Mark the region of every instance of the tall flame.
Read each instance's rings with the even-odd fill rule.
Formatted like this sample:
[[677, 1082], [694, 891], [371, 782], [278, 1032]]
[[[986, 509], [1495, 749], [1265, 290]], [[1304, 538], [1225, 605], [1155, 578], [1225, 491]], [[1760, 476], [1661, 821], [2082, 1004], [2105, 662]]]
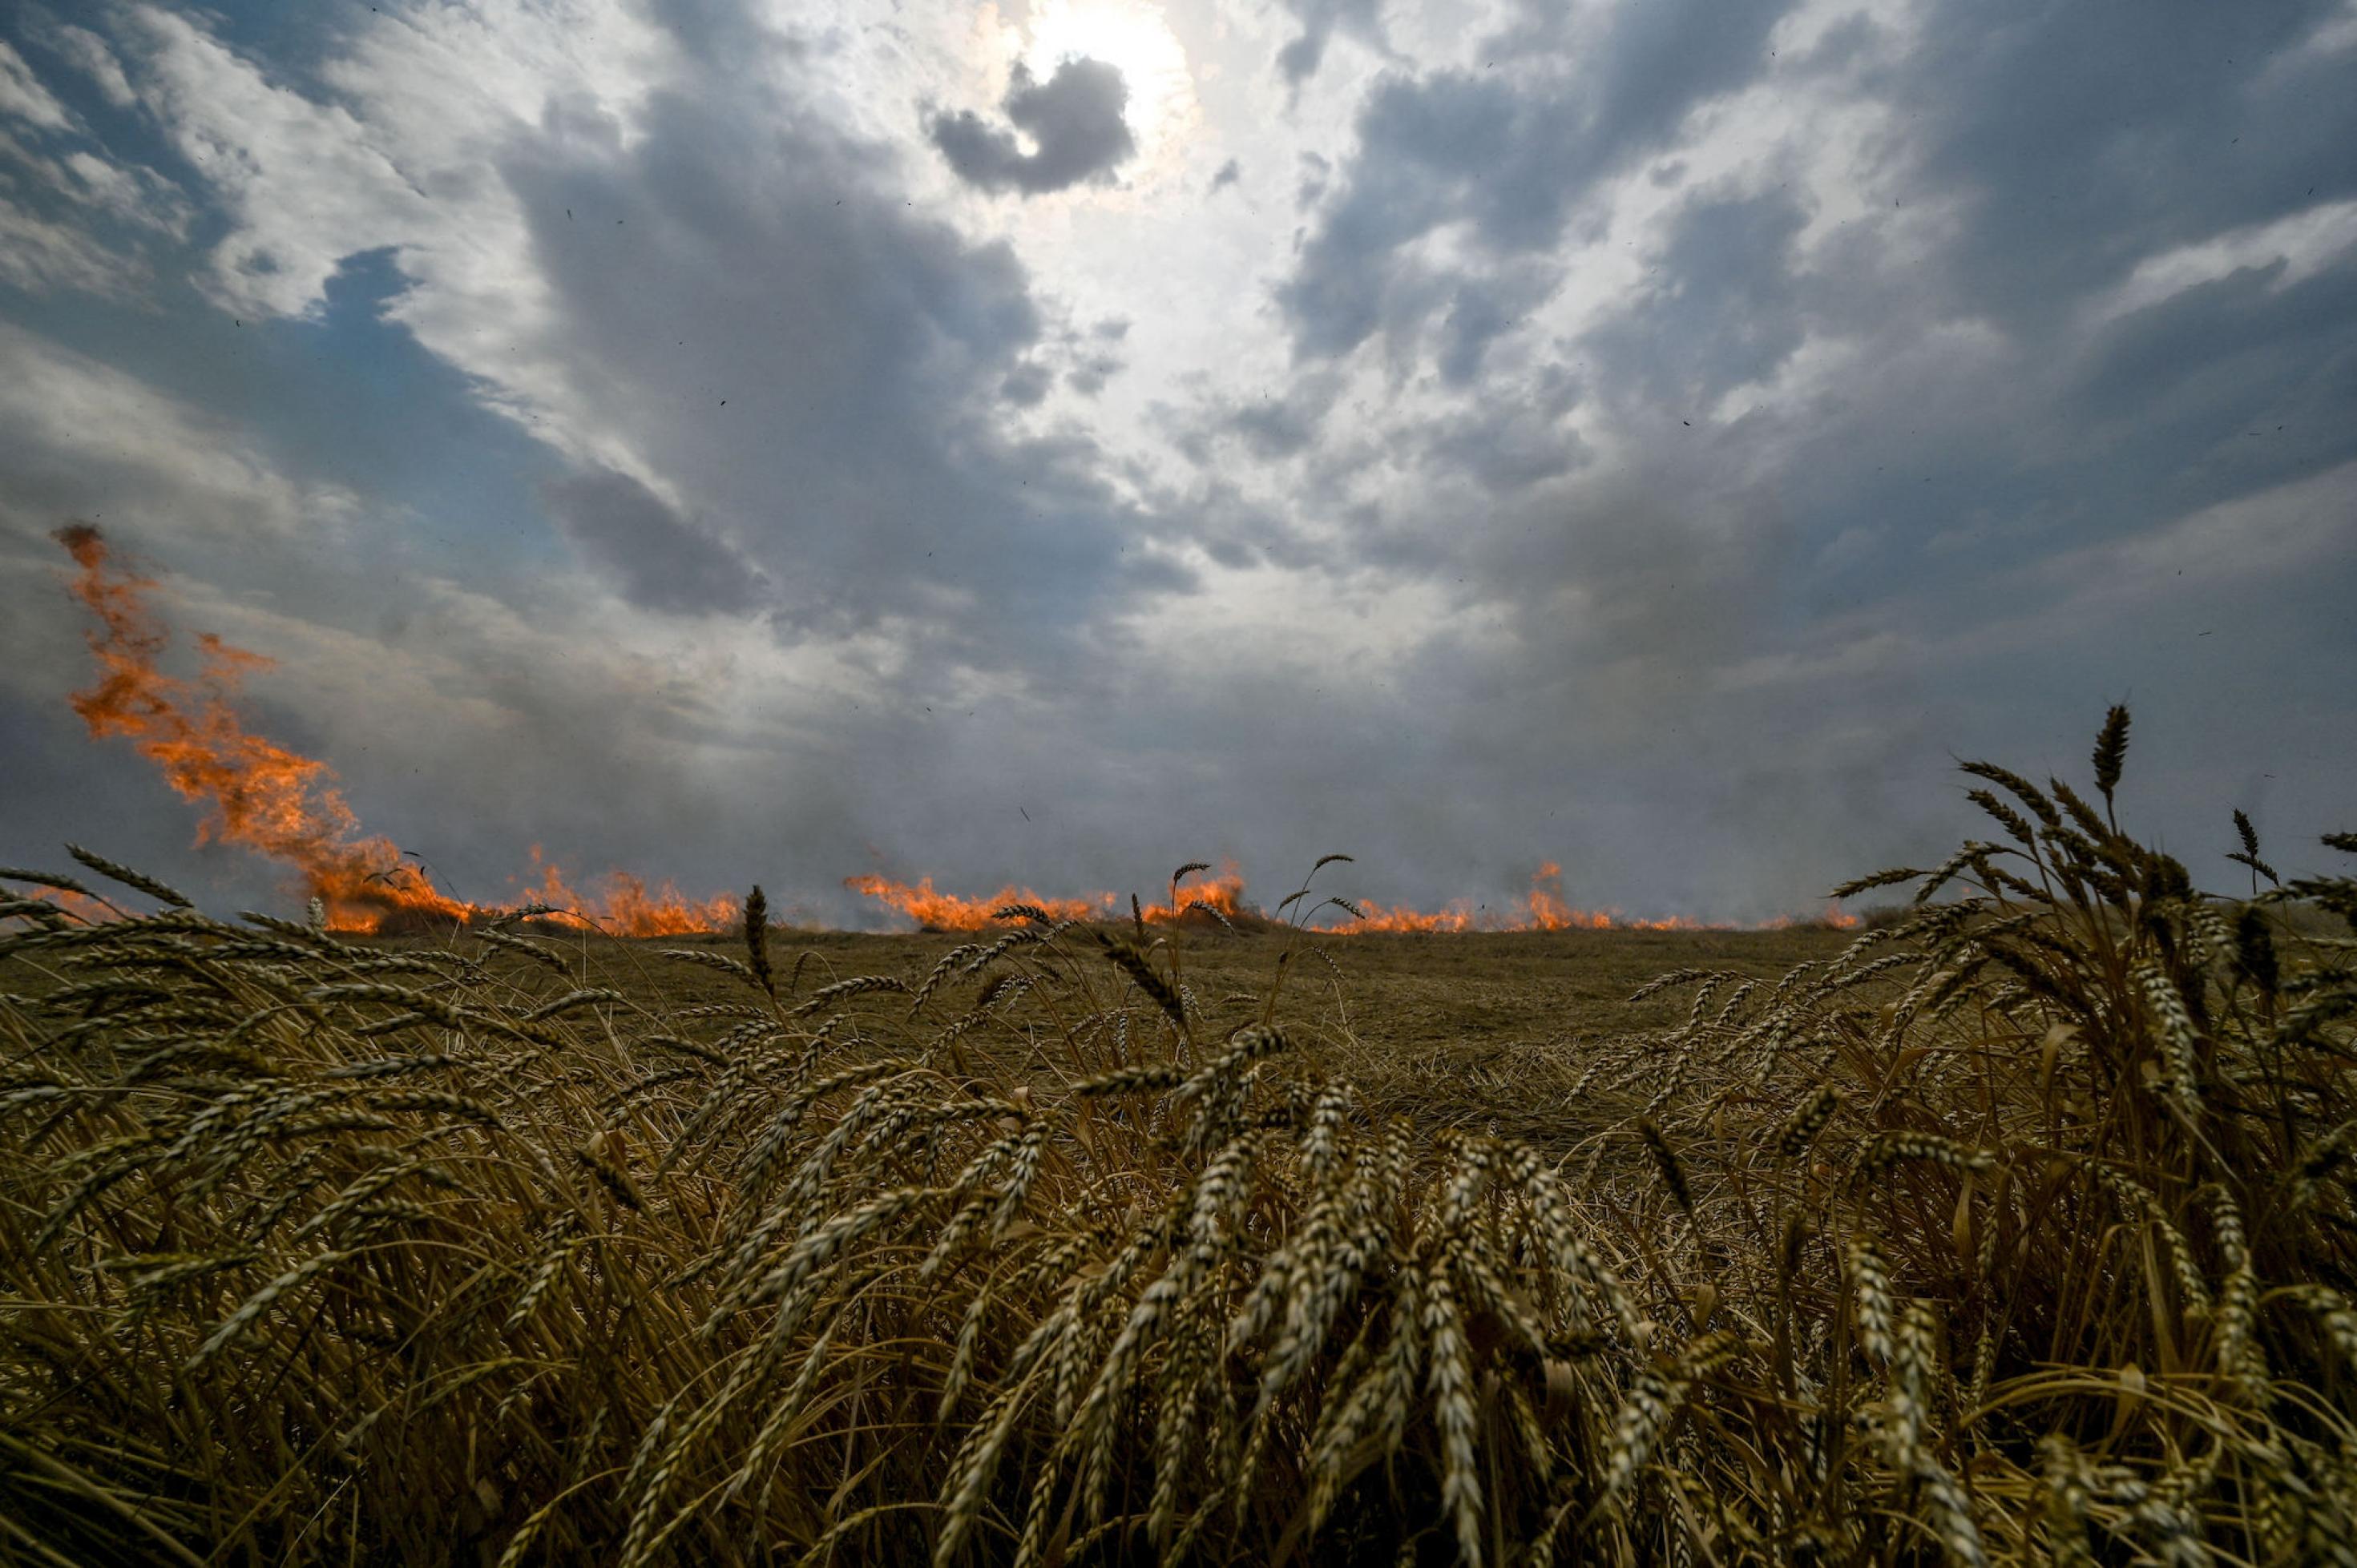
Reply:
[[[201, 672], [189, 682], [160, 669], [171, 635], [145, 601], [153, 582], [122, 566], [95, 526], [76, 522], [55, 534], [80, 569], [70, 589], [99, 622], [86, 639], [101, 672], [97, 682], [70, 699], [93, 737], [127, 737], [179, 795], [208, 809], [197, 838], [251, 849], [292, 867], [339, 931], [378, 932], [426, 920], [468, 920], [528, 907], [630, 936], [672, 936], [720, 929], [738, 919], [737, 903], [726, 895], [696, 901], [620, 871], [604, 876], [595, 896], [585, 895], [533, 845], [525, 903], [505, 907], [480, 905], [445, 895], [389, 838], [363, 833], [328, 765], [248, 731], [234, 703], [243, 679], [274, 662], [208, 634], [198, 637]], [[1559, 865], [1542, 865], [1523, 899], [1495, 910], [1458, 900], [1432, 912], [1361, 901], [1351, 918], [1315, 927], [1329, 933], [1709, 929], [1685, 918], [1641, 919], [1572, 908], [1563, 897]], [[1054, 898], [1010, 884], [986, 898], [939, 892], [929, 875], [909, 885], [872, 874], [846, 878], [845, 886], [931, 929], [959, 931], [985, 929], [1007, 905], [1029, 905], [1060, 920], [1118, 918], [1131, 902], [1110, 891]], [[1239, 867], [1228, 861], [1217, 875], [1189, 881], [1200, 865], [1173, 879], [1165, 903], [1135, 905], [1136, 917], [1149, 923], [1183, 920], [1207, 909], [1231, 919], [1257, 918]], [[1782, 918], [1764, 924], [1855, 927], [1858, 919], [1830, 907], [1812, 922]]]
[[1218, 874], [1196, 881], [1176, 876], [1171, 884], [1169, 901], [1161, 905], [1146, 905], [1139, 911], [1144, 920], [1150, 923], [1186, 919], [1198, 910], [1210, 910], [1226, 918], [1257, 915], [1243, 900], [1245, 881], [1235, 861], [1224, 859]]
[[[171, 635], [145, 601], [152, 582], [120, 564], [98, 528], [76, 522], [55, 534], [80, 568], [70, 590], [99, 621], [86, 639], [101, 672], [96, 683], [70, 699], [93, 737], [124, 736], [158, 768], [176, 793], [208, 809], [197, 842], [233, 843], [285, 864], [298, 873], [305, 892], [321, 900], [332, 929], [370, 933], [430, 919], [465, 920], [500, 911], [444, 895], [384, 836], [363, 834], [328, 766], [248, 731], [234, 704], [243, 678], [274, 662], [208, 634], [198, 637], [201, 672], [191, 682], [165, 673], [159, 666]], [[625, 935], [667, 935], [716, 929], [736, 918], [734, 901], [724, 897], [696, 903], [682, 898], [668, 883], [654, 890], [623, 873], [608, 878], [601, 897], [584, 898], [533, 851], [541, 875], [534, 900]]]

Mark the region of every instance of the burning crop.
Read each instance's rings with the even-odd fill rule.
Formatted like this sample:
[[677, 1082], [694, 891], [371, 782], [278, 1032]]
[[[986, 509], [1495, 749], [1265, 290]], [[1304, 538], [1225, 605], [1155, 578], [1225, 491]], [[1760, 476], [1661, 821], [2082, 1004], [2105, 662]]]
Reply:
[[[917, 922], [921, 929], [974, 932], [998, 924], [1002, 911], [1015, 907], [1037, 909], [1052, 920], [1088, 922], [1131, 917], [1144, 923], [1161, 924], [1193, 917], [1255, 918], [1243, 901], [1244, 880], [1232, 862], [1217, 876], [1181, 886], [1181, 876], [1173, 876], [1168, 902], [1139, 905], [1134, 911], [1122, 895], [1107, 891], [1068, 897], [1048, 896], [1009, 884], [987, 897], [970, 897], [937, 891], [930, 875], [909, 885], [872, 873], [845, 878], [843, 885]], [[1199, 863], [1187, 871], [1209, 870]]]
[[970, 897], [937, 891], [930, 875], [913, 884], [896, 882], [879, 875], [868, 874], [845, 878], [844, 886], [880, 902], [893, 911], [917, 922], [920, 929], [948, 931], [977, 931], [997, 924], [997, 910], [1017, 906], [1037, 908], [1055, 920], [1085, 921], [1110, 918], [1114, 913], [1115, 897], [1108, 893], [1095, 897], [1054, 897], [1011, 885], [986, 897]]
[[[1574, 908], [1562, 897], [1562, 866], [1549, 861], [1541, 865], [1523, 898], [1494, 908], [1462, 899], [1429, 911], [1363, 899], [1329, 898], [1302, 918], [1304, 928], [1327, 934], [1519, 932], [1580, 929], [1669, 930], [1734, 929], [1679, 917], [1645, 918]], [[1005, 908], [1033, 908], [1058, 920], [1103, 921], [1134, 914], [1122, 896], [1109, 891], [1055, 897], [1010, 885], [987, 897], [973, 897], [940, 891], [930, 875], [911, 884], [871, 874], [846, 878], [845, 886], [931, 930], [974, 931], [991, 928]], [[1210, 869], [1199, 862], [1173, 878], [1167, 900], [1138, 907], [1134, 917], [1147, 926], [1191, 918], [1256, 922], [1267, 918], [1246, 898], [1244, 875], [1232, 861], [1214, 877], [1189, 884], [1183, 873]], [[1848, 929], [1859, 920], [1830, 903], [1822, 915], [1804, 920], [1787, 916], [1762, 923], [1760, 929], [1781, 929], [1802, 924]]]
[[[169, 674], [162, 668], [171, 635], [147, 600], [152, 583], [126, 568], [96, 526], [78, 522], [56, 535], [78, 567], [70, 590], [97, 620], [87, 639], [100, 678], [70, 700], [94, 739], [127, 739], [179, 796], [204, 808], [197, 842], [229, 843], [262, 854], [294, 872], [303, 895], [319, 900], [329, 929], [371, 933], [479, 918], [504, 912], [445, 895], [390, 839], [364, 832], [328, 765], [250, 731], [235, 705], [242, 681], [274, 661], [206, 634], [197, 638], [200, 671], [193, 680]], [[581, 894], [533, 851], [538, 877], [532, 905], [546, 906], [553, 918], [591, 922], [620, 935], [662, 936], [723, 929], [737, 918], [734, 899], [687, 900], [668, 885], [651, 889], [636, 877], [616, 873], [595, 896]]]
[[[389, 838], [364, 832], [330, 766], [253, 732], [236, 705], [243, 681], [274, 662], [207, 633], [195, 639], [200, 668], [192, 680], [165, 671], [172, 636], [148, 600], [153, 583], [127, 568], [96, 526], [77, 522], [56, 534], [79, 568], [70, 588], [96, 621], [87, 639], [100, 677], [70, 699], [94, 739], [127, 739], [179, 796], [204, 808], [197, 839], [247, 848], [290, 869], [303, 896], [319, 900], [329, 929], [373, 934], [531, 911], [629, 937], [673, 937], [726, 929], [739, 918], [737, 903], [726, 895], [697, 899], [618, 870], [587, 891], [533, 846], [526, 895], [507, 906], [480, 905], [447, 895]], [[977, 931], [991, 928], [1003, 908], [1027, 906], [1057, 921], [1261, 921], [1232, 860], [1217, 869], [1193, 862], [1172, 877], [1162, 900], [1144, 903], [1110, 891], [1049, 896], [1012, 883], [985, 897], [941, 891], [929, 875], [909, 884], [873, 873], [845, 878], [844, 886], [929, 930]], [[1560, 865], [1544, 863], [1521, 899], [1493, 908], [1461, 900], [1430, 910], [1336, 897], [1318, 906], [1308, 926], [1331, 934], [1705, 929], [1686, 918], [1648, 918], [1574, 908], [1564, 897]], [[1857, 919], [1830, 906], [1815, 923], [1853, 926]]]

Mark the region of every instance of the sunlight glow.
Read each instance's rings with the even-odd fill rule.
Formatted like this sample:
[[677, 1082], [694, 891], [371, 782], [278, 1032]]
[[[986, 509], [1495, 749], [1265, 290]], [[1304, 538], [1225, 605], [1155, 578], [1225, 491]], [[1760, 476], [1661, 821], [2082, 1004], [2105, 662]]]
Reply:
[[1025, 26], [1019, 58], [1036, 78], [1045, 81], [1064, 61], [1086, 58], [1107, 63], [1118, 70], [1129, 92], [1124, 115], [1145, 162], [1151, 162], [1161, 143], [1182, 131], [1194, 113], [1193, 85], [1184, 48], [1171, 30], [1160, 7], [1146, 0], [1047, 0], [1033, 7]]

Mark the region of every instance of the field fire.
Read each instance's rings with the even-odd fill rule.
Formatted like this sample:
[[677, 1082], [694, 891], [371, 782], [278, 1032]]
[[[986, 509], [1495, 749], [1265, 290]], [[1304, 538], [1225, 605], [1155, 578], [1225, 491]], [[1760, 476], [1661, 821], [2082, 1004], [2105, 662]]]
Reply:
[[592, 893], [576, 890], [561, 869], [533, 850], [533, 874], [527, 891], [511, 904], [495, 907], [464, 901], [444, 894], [388, 839], [363, 833], [329, 767], [249, 731], [234, 705], [242, 680], [272, 662], [206, 633], [197, 639], [202, 671], [193, 682], [168, 675], [159, 667], [171, 636], [146, 600], [149, 581], [124, 568], [98, 528], [82, 522], [56, 534], [78, 567], [70, 590], [98, 621], [87, 639], [100, 679], [70, 700], [94, 739], [127, 738], [179, 796], [206, 809], [198, 838], [249, 849], [293, 870], [301, 896], [320, 901], [328, 929], [358, 933], [387, 933], [532, 911], [551, 921], [587, 923], [620, 936], [662, 937], [722, 929], [737, 919], [737, 903], [729, 897], [691, 901], [667, 884], [653, 887], [628, 873], [609, 874]]
[[[503, 906], [469, 902], [446, 895], [391, 839], [364, 834], [329, 766], [251, 732], [235, 707], [242, 680], [273, 661], [204, 633], [196, 639], [202, 667], [194, 682], [167, 674], [159, 665], [172, 637], [145, 598], [152, 583], [124, 567], [96, 526], [69, 525], [55, 535], [79, 568], [70, 590], [98, 621], [87, 638], [101, 677], [70, 700], [94, 739], [128, 738], [180, 797], [206, 808], [198, 839], [247, 848], [293, 870], [302, 896], [320, 901], [328, 929], [377, 935], [515, 916], [588, 925], [620, 937], [662, 938], [726, 930], [741, 918], [732, 896], [688, 899], [668, 882], [653, 887], [630, 872], [608, 872], [585, 893], [533, 845], [525, 892]], [[1232, 861], [1217, 871], [1195, 862], [1173, 876], [1166, 901], [1135, 906], [1115, 892], [1049, 897], [1010, 885], [985, 898], [939, 892], [929, 876], [909, 885], [871, 873], [845, 878], [843, 885], [930, 930], [974, 931], [991, 928], [1009, 907], [1031, 907], [1058, 920], [1108, 921], [1129, 916], [1146, 925], [1211, 918], [1265, 923], [1270, 917], [1245, 901], [1245, 878]], [[1545, 863], [1521, 900], [1493, 909], [1464, 901], [1430, 912], [1332, 896], [1309, 912], [1308, 928], [1333, 934], [1511, 932], [1620, 929], [1640, 930], [1734, 929], [1681, 918], [1639, 918], [1572, 908], [1562, 898], [1560, 865]], [[1857, 918], [1831, 905], [1811, 922], [1835, 929], [1856, 925]], [[1765, 929], [1796, 923], [1787, 917], [1763, 923]]]
[[47, 0], [0, 16], [0, 1568], [2357, 1568], [2357, 0], [2161, 6], [1359, 0]]
[[[1304, 922], [1308, 929], [1329, 934], [1521, 932], [1582, 929], [1674, 930], [1736, 929], [1733, 925], [1682, 918], [1647, 918], [1573, 908], [1560, 897], [1561, 867], [1552, 861], [1542, 865], [1522, 900], [1494, 909], [1464, 901], [1431, 912], [1335, 896], [1316, 908]], [[1011, 907], [1039, 908], [1056, 919], [1100, 922], [1130, 914], [1120, 895], [1107, 892], [1076, 897], [1052, 897], [1009, 885], [989, 897], [965, 897], [936, 891], [929, 876], [911, 886], [870, 874], [845, 879], [845, 886], [871, 897], [930, 930], [972, 931], [988, 929]], [[1141, 906], [1134, 917], [1149, 925], [1185, 919], [1265, 922], [1270, 918], [1245, 898], [1243, 875], [1230, 863], [1215, 880], [1180, 887], [1188, 867], [1174, 880], [1167, 901]], [[1857, 926], [1860, 918], [1829, 904], [1824, 913], [1807, 920], [1788, 917], [1762, 922], [1759, 929], [1813, 923], [1835, 930]], [[1340, 914], [1318, 918], [1329, 905]]]

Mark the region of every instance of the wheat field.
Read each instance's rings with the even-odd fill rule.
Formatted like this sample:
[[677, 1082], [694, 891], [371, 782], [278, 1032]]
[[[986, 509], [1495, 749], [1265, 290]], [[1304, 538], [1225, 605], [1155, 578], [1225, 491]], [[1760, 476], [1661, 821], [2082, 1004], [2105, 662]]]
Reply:
[[2277, 880], [2238, 816], [2248, 887], [2213, 897], [2120, 823], [2127, 714], [2115, 709], [2094, 746], [2091, 792], [1968, 763], [1993, 838], [1843, 889], [1901, 901], [1863, 931], [1343, 940], [1286, 927], [1071, 925], [1017, 907], [981, 938], [818, 939], [771, 929], [757, 889], [740, 939], [688, 946], [610, 942], [514, 918], [399, 941], [348, 941], [298, 918], [203, 916], [173, 890], [85, 850], [73, 875], [0, 868], [0, 1555], [28, 1563], [2289, 1563], [2357, 1562], [2357, 1321], [2351, 1197], [2357, 879]]

